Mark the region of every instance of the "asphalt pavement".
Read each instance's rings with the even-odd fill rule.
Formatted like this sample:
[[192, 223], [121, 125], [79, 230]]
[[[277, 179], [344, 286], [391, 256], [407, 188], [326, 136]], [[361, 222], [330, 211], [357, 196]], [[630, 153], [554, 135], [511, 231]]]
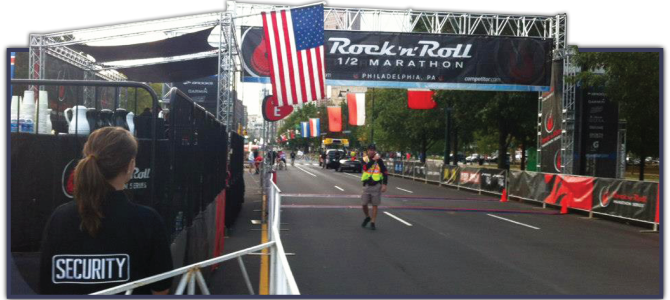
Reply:
[[501, 203], [498, 197], [391, 176], [377, 219], [377, 231], [360, 227], [364, 217], [360, 207], [360, 174], [321, 169], [316, 162], [296, 161], [296, 166], [278, 172], [278, 185], [282, 192], [282, 229], [282, 239], [286, 251], [295, 255], [287, 256], [302, 295], [386, 295], [507, 296], [514, 295], [537, 296], [553, 296], [606, 295], [610, 296], [661, 295], [661, 265], [659, 235], [639, 233], [642, 228], [611, 221], [585, 218], [574, 214], [560, 215], [558, 211], [514, 201]]

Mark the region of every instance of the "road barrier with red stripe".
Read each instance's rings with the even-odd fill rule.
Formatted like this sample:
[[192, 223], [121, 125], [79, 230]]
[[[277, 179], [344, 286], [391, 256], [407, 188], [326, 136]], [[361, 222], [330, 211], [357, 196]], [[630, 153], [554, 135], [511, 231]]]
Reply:
[[506, 191], [508, 197], [538, 202], [548, 205], [560, 206], [563, 212], [573, 209], [589, 212], [589, 215], [598, 214], [653, 224], [656, 229], [660, 222], [659, 209], [661, 203], [658, 183], [654, 182], [638, 181], [571, 175], [553, 174], [523, 171], [511, 171], [496, 169], [455, 166], [434, 162], [424, 164], [414, 161], [390, 160], [389, 164], [393, 169], [390, 174], [402, 177], [433, 182], [443, 185], [475, 191], [501, 195]]

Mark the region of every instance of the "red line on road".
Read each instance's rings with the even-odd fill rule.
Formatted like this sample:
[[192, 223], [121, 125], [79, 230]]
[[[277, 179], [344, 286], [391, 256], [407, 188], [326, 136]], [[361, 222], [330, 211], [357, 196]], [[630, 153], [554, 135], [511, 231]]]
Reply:
[[[424, 200], [432, 200], [455, 201], [470, 201], [493, 202], [498, 202], [500, 199], [484, 198], [460, 198], [441, 197], [419, 196], [392, 195], [391, 195], [383, 195], [383, 198], [401, 199]], [[297, 198], [360, 198], [360, 194], [312, 194], [290, 193], [286, 193], [281, 195], [284, 197]]]
[[[521, 210], [493, 209], [460, 208], [449, 208], [425, 206], [379, 206], [380, 209], [399, 210], [415, 210], [438, 211], [468, 212], [474, 212], [489, 213], [493, 212], [498, 213], [523, 214], [550, 215], [560, 215], [560, 213], [549, 211], [545, 212], [541, 211]], [[361, 207], [357, 205], [310, 205], [290, 204], [286, 204], [281, 206], [284, 208], [305, 208], [328, 209], [358, 209]]]

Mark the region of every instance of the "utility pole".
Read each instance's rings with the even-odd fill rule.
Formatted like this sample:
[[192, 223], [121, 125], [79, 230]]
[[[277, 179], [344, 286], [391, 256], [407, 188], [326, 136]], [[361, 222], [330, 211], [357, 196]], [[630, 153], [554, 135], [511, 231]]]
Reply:
[[371, 127], [371, 137], [370, 139], [372, 144], [374, 144], [374, 113], [375, 109], [374, 102], [374, 88], [371, 88], [371, 92], [372, 96], [371, 98], [372, 104], [372, 110], [371, 114], [372, 118]]
[[[443, 161], [445, 165], [448, 165], [450, 160], [449, 156], [450, 150], [450, 140], [451, 120], [450, 116], [451, 112], [451, 108], [448, 103], [445, 107], [445, 142], [444, 159]], [[454, 154], [456, 160], [456, 153], [455, 155]]]

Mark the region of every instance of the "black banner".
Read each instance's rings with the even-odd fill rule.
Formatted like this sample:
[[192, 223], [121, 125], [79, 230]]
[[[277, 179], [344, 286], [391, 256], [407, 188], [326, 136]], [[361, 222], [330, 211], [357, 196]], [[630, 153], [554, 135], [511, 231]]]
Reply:
[[184, 82], [173, 83], [173, 87], [177, 88], [183, 92], [195, 102], [207, 109], [210, 112], [216, 115], [217, 97], [217, 91], [218, 81], [217, 76], [211, 76]]
[[554, 184], [548, 180], [547, 176], [554, 176], [551, 174], [543, 174], [534, 172], [520, 171], [510, 171], [509, 176], [508, 195], [511, 196], [543, 202], [551, 194], [551, 190]]
[[480, 184], [481, 190], [498, 193], [502, 193], [505, 188], [506, 174], [506, 170], [494, 169], [488, 169], [482, 168], [480, 171]]
[[610, 215], [653, 222], [655, 218], [656, 208], [656, 202], [658, 187], [658, 183], [645, 182], [598, 178], [595, 182], [595, 186], [593, 196], [593, 211]]
[[580, 167], [579, 174], [597, 177], [615, 178], [617, 171], [617, 162], [618, 120], [618, 106], [607, 98], [602, 88], [586, 88], [577, 93], [581, 104], [581, 147], [579, 165]]
[[459, 179], [459, 185], [468, 188], [475, 189], [479, 189], [481, 180], [480, 179], [481, 173], [481, 169], [477, 168], [473, 168], [465, 167], [460, 170]]
[[542, 94], [542, 109], [540, 135], [540, 171], [550, 173], [561, 173], [561, 144], [562, 122], [562, 71], [563, 73], [562, 61], [555, 61], [553, 65], [551, 81], [551, 91]]
[[[73, 199], [74, 185], [74, 169], [79, 161], [86, 137], [71, 135], [44, 135], [11, 133], [11, 209], [12, 251], [37, 251], [43, 230], [49, 217], [55, 208]], [[156, 171], [150, 168], [151, 154], [151, 140], [140, 140], [133, 177], [126, 187], [126, 193], [133, 202], [154, 207], [161, 213], [165, 211], [159, 206], [169, 168], [167, 141], [157, 141]], [[151, 180], [155, 176], [155, 199], [150, 198]]]
[[459, 181], [460, 171], [460, 167], [451, 165], [444, 165], [442, 168], [442, 182], [443, 184], [452, 185], [457, 185]]
[[[552, 39], [544, 40], [520, 37], [500, 37], [432, 34], [424, 33], [402, 33], [329, 30], [325, 32], [326, 83], [330, 85], [380, 87], [482, 90], [509, 91], [548, 91], [550, 82]], [[262, 28], [258, 27], [242, 27], [242, 55], [244, 62], [243, 82], [269, 82], [269, 70]]]

